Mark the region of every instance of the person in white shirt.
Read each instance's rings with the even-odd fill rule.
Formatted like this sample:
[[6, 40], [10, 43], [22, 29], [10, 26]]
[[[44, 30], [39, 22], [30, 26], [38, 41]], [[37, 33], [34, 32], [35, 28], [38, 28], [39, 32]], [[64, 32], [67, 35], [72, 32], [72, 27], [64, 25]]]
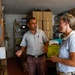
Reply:
[[28, 30], [24, 35], [21, 43], [20, 46], [22, 46], [21, 49], [16, 52], [16, 54], [19, 58], [20, 57], [23, 51], [26, 50], [27, 57], [28, 69], [29, 75], [36, 75], [36, 70], [37, 68], [38, 75], [45, 75], [46, 73], [46, 60], [45, 53], [47, 52], [48, 48], [48, 39], [45, 34], [42, 30], [37, 29], [37, 22], [35, 18], [34, 17], [30, 17], [32, 18], [29, 18], [27, 23], [29, 28], [29, 32]]
[[59, 52], [59, 56], [57, 57], [58, 56], [53, 56], [50, 58], [53, 62], [57, 62], [57, 68], [56, 68], [59, 75], [75, 75], [75, 31], [73, 29], [75, 25], [75, 17], [70, 14], [65, 14], [61, 17], [60, 22], [59, 28], [60, 32], [62, 32], [65, 36], [65, 37], [60, 47]]

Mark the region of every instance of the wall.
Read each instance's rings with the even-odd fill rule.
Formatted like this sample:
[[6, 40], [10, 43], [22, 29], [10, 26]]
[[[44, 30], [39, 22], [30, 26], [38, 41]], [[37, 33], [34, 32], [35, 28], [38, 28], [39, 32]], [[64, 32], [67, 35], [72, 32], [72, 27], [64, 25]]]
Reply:
[[5, 26], [7, 34], [9, 38], [9, 42], [5, 41], [5, 43], [9, 44], [5, 46], [9, 46], [5, 48], [7, 49], [7, 57], [13, 57], [14, 53], [14, 52], [13, 48], [14, 50], [13, 45], [13, 23], [15, 19], [20, 18], [26, 17], [26, 15], [13, 14], [5, 14]]
[[[26, 17], [26, 15], [13, 14], [5, 14], [5, 26], [7, 34], [9, 38], [9, 39], [8, 43], [6, 40], [7, 45], [6, 46], [7, 53], [7, 57], [13, 57], [14, 53], [14, 52], [13, 48], [14, 50], [13, 45], [13, 23], [15, 19], [20, 18]], [[52, 20], [52, 25], [54, 25], [54, 16], [56, 15], [53, 15]]]
[[57, 15], [52, 15], [52, 25], [54, 25], [54, 17]]

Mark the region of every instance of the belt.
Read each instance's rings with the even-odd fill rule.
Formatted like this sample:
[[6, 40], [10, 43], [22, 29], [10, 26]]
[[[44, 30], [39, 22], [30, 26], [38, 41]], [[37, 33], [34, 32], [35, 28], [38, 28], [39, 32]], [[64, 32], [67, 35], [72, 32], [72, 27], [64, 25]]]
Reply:
[[[67, 72], [71, 75], [75, 75], [75, 71], [73, 72]], [[61, 72], [57, 71], [57, 74], [60, 75], [61, 73], [65, 73], [63, 72]], [[65, 75], [67, 75], [66, 73]]]
[[35, 55], [29, 55], [29, 54], [26, 56], [32, 56], [30, 57], [38, 58], [44, 56], [46, 54], [37, 55], [33, 56]]

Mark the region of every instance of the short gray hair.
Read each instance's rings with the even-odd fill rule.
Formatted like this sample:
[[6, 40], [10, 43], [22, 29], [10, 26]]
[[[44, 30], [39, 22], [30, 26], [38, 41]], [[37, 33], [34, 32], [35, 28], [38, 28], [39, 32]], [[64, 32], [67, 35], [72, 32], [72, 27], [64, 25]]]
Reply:
[[65, 23], [67, 20], [70, 26], [70, 28], [74, 29], [75, 25], [75, 17], [73, 15], [69, 14], [65, 14], [61, 16], [61, 18]]

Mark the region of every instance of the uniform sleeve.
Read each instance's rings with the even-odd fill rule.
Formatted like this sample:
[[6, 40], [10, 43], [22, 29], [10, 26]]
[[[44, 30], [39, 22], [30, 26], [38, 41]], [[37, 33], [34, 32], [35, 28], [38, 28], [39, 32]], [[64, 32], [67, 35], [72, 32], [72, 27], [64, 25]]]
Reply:
[[42, 34], [43, 40], [43, 41], [45, 44], [48, 40], [49, 42], [49, 40], [44, 32], [45, 31], [42, 31], [43, 35]]
[[26, 45], [26, 40], [25, 33], [20, 44], [20, 46], [21, 46], [25, 47]]
[[75, 52], [75, 35], [72, 35], [70, 38], [70, 52]]

